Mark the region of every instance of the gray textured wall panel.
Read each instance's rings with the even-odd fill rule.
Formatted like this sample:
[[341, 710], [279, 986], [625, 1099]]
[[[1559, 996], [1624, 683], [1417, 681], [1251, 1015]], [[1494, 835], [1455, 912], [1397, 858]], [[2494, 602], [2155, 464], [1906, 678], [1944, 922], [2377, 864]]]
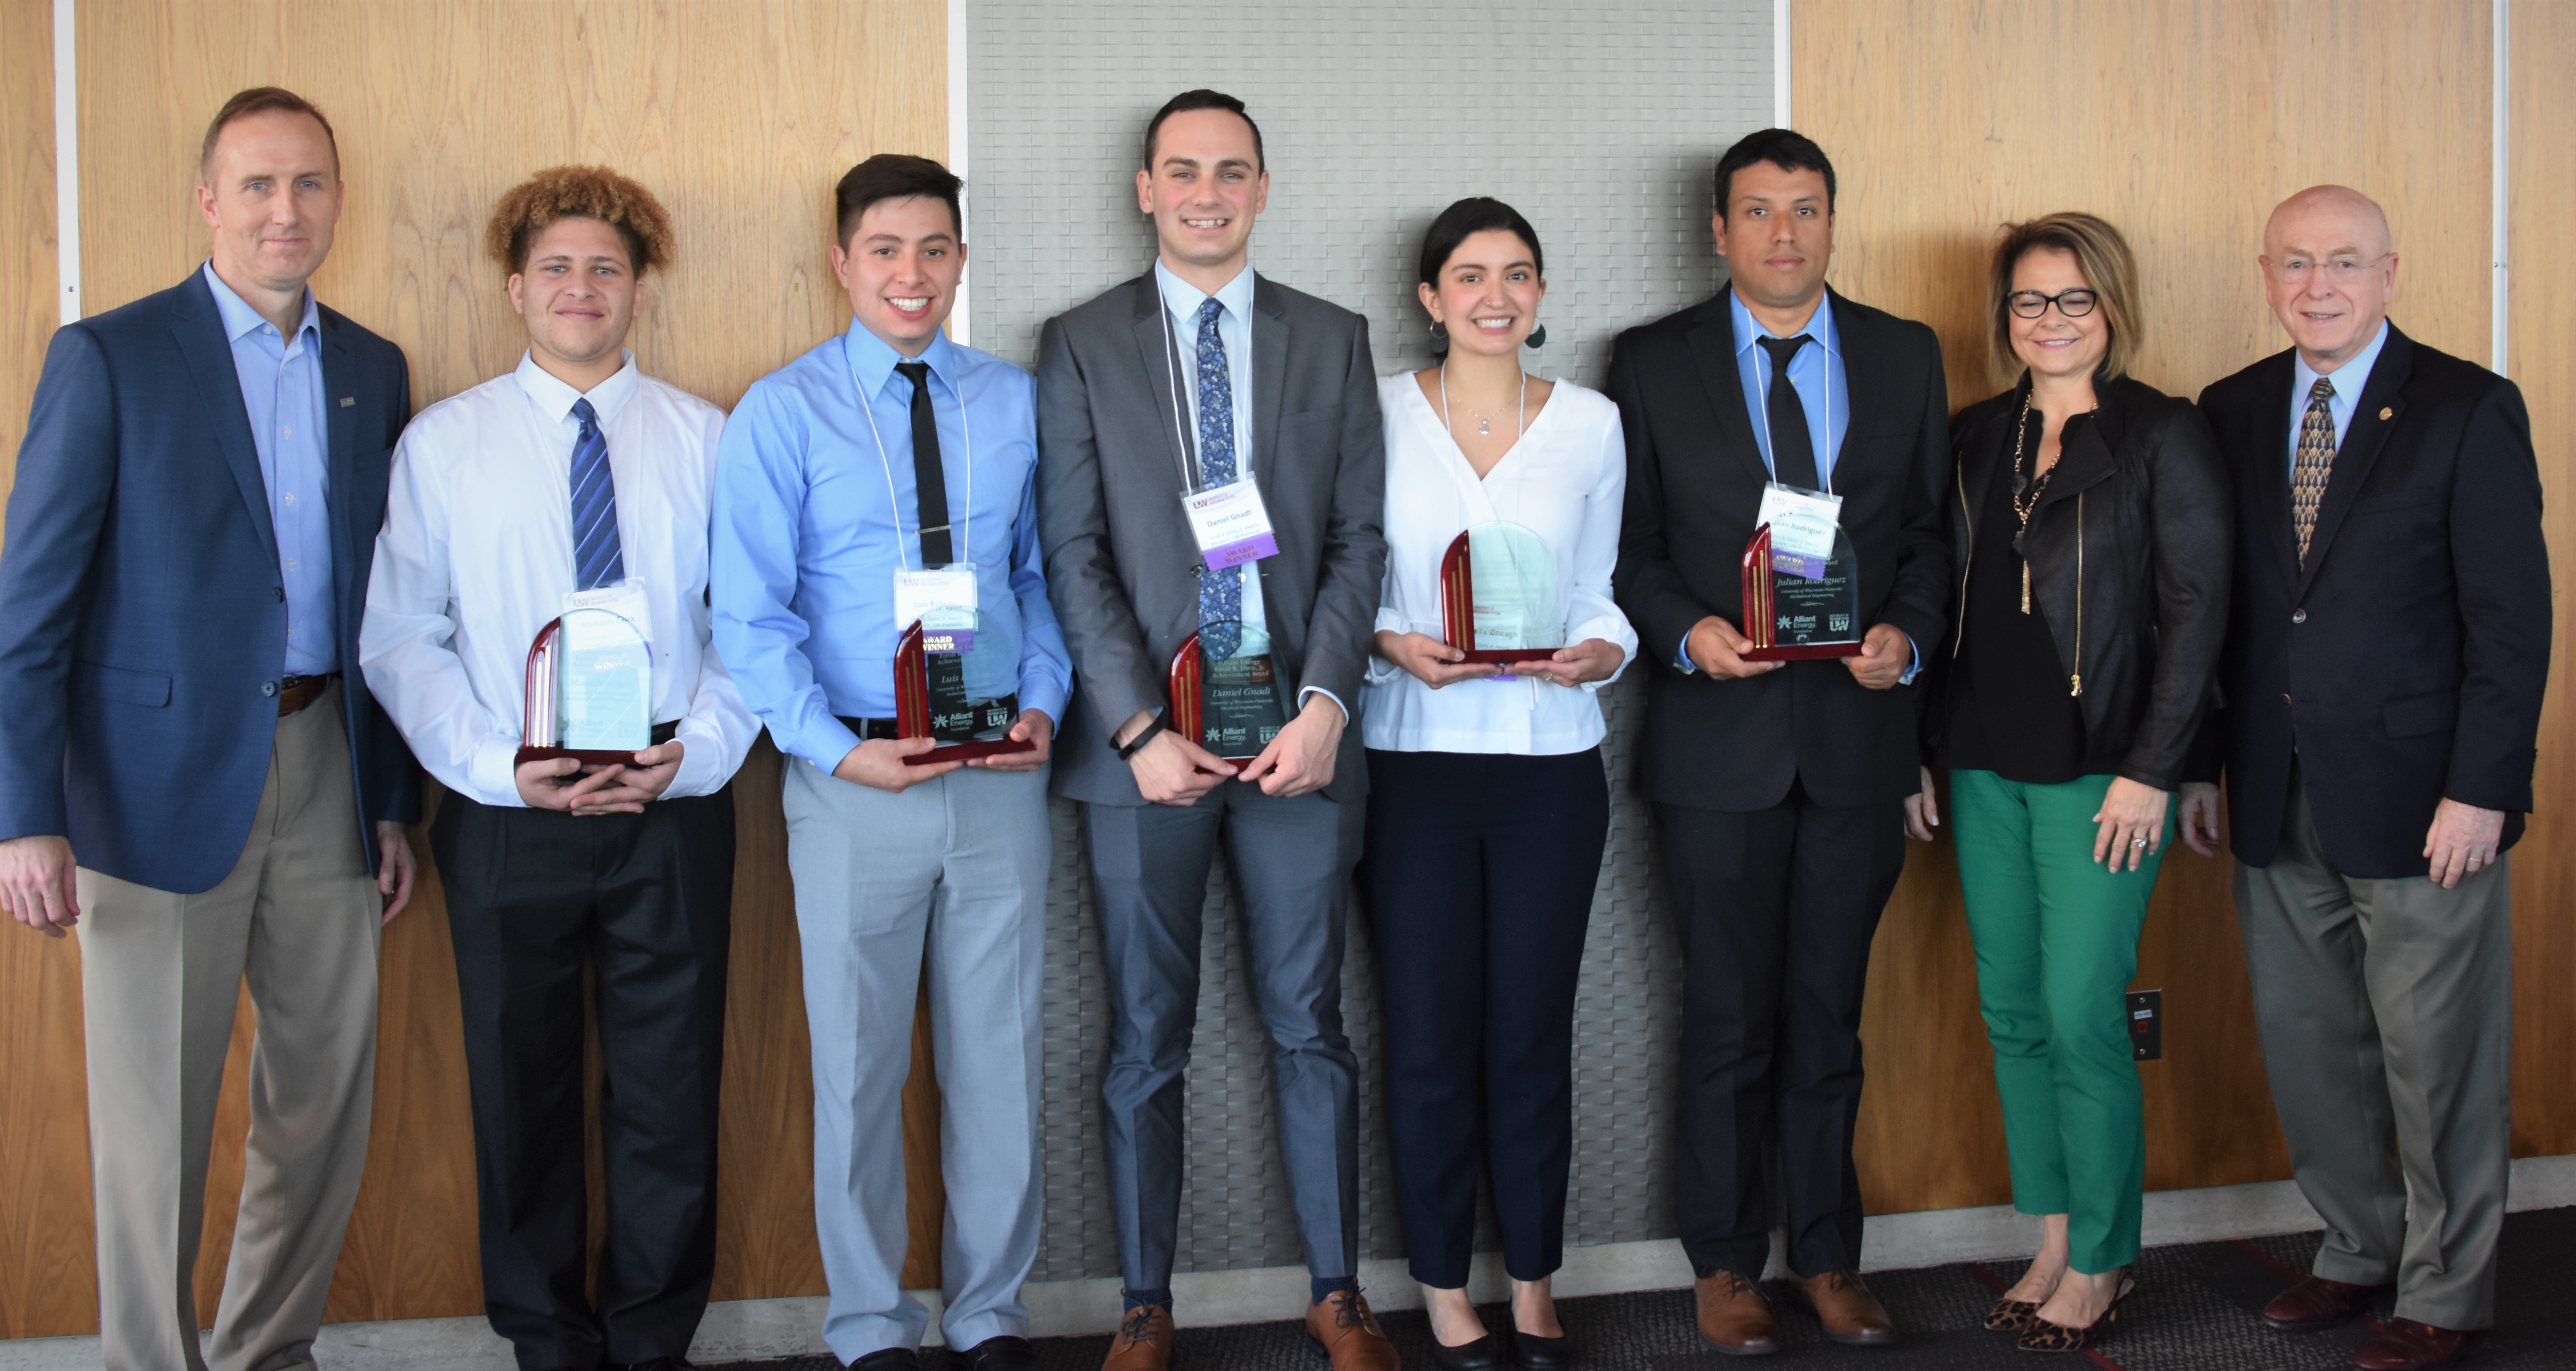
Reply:
[[[1445, 204], [1472, 193], [1503, 197], [1534, 222], [1547, 253], [1549, 347], [1532, 356], [1537, 371], [1600, 386], [1615, 332], [1707, 296], [1723, 277], [1708, 244], [1709, 167], [1729, 140], [1769, 122], [1773, 81], [1769, 0], [1674, 0], [1597, 10], [1537, 3], [1321, 5], [970, 0], [972, 327], [977, 345], [1031, 366], [1044, 320], [1149, 267], [1154, 242], [1131, 191], [1143, 123], [1171, 93], [1203, 84], [1243, 97], [1264, 130], [1273, 188], [1251, 248], [1258, 271], [1367, 314], [1381, 372], [1430, 362], [1412, 271], [1423, 229]], [[1641, 695], [1634, 677], [1605, 693], [1615, 811], [1582, 970], [1575, 1053], [1577, 1128], [1568, 1221], [1570, 1244], [1631, 1240], [1669, 1234], [1670, 1095], [1678, 1020], [1678, 947], [1654, 872], [1647, 810], [1628, 785]], [[1237, 909], [1221, 864], [1211, 889], [1188, 1109], [1191, 1128], [1178, 1268], [1204, 1270], [1296, 1264], [1300, 1252], [1276, 1143], [1266, 1045], [1243, 964]], [[1117, 1275], [1097, 1095], [1107, 1035], [1106, 982], [1073, 808], [1059, 804], [1046, 967], [1046, 1226], [1036, 1279]], [[1403, 1251], [1385, 1144], [1381, 1047], [1373, 957], [1355, 906], [1345, 978], [1347, 1027], [1362, 1064], [1362, 1255]]]

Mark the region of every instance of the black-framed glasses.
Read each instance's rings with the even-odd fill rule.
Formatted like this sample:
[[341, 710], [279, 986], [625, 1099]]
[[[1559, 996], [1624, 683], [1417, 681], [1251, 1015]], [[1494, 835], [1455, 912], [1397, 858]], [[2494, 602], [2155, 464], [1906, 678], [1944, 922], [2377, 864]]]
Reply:
[[2038, 319], [2046, 313], [2050, 305], [2055, 304], [2062, 315], [2068, 318], [2082, 317], [2093, 312], [2098, 302], [2098, 292], [2088, 288], [2072, 288], [2051, 296], [2029, 290], [2013, 292], [2007, 296], [2008, 307], [2015, 316], [2026, 319]]

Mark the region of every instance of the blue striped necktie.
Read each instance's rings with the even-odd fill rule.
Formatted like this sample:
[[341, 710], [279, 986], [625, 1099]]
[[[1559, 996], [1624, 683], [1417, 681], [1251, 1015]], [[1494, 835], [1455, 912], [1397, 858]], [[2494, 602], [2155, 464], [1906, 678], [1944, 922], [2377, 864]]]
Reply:
[[576, 400], [571, 412], [582, 423], [572, 457], [570, 478], [572, 529], [577, 590], [588, 590], [625, 580], [617, 519], [614, 482], [604, 438], [591, 402], [585, 398]]
[[[1196, 378], [1198, 398], [1198, 444], [1205, 486], [1210, 488], [1231, 484], [1237, 479], [1233, 404], [1229, 362], [1218, 329], [1221, 302], [1209, 297], [1198, 311]], [[1202, 570], [1199, 611], [1202, 652], [1218, 660], [1231, 659], [1240, 646], [1244, 568], [1234, 566], [1214, 571]]]

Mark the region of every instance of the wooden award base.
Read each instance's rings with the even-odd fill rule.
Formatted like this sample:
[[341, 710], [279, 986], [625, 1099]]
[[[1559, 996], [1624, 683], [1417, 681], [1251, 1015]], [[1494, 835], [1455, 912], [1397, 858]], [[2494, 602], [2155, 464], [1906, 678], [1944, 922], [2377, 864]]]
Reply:
[[[1201, 688], [1205, 667], [1198, 633], [1194, 632], [1183, 641], [1172, 659], [1167, 679], [1170, 706], [1167, 722], [1168, 729], [1195, 744], [1201, 742]], [[1256, 759], [1256, 755], [1224, 756], [1220, 760], [1236, 764], [1247, 763]], [[1200, 774], [1211, 774], [1200, 768]]]

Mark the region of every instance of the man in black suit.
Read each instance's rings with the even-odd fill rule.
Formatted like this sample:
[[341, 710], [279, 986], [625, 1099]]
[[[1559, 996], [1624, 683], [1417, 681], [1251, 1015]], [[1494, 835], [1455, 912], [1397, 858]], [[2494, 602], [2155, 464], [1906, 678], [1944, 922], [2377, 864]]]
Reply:
[[[1905, 860], [1901, 802], [1918, 787], [1914, 676], [1922, 648], [1943, 638], [1951, 571], [1940, 503], [1950, 472], [1945, 381], [1933, 331], [1848, 300], [1823, 286], [1832, 247], [1835, 176], [1822, 150], [1801, 135], [1775, 128], [1746, 136], [1718, 162], [1713, 233], [1732, 280], [1715, 298], [1621, 336], [1608, 383], [1622, 410], [1630, 468], [1616, 593], [1653, 661], [1642, 766], [1686, 943], [1678, 1226], [1697, 1276], [1702, 1336], [1735, 1355], [1776, 1350], [1771, 1313], [1756, 1288], [1769, 1248], [1763, 1157], [1776, 1125], [1789, 1231], [1788, 1259], [1831, 1338], [1864, 1346], [1894, 1340], [1887, 1314], [1856, 1278], [1863, 1211], [1851, 1150], [1863, 1073], [1858, 1032], [1869, 943]], [[1868, 625], [1860, 656], [1786, 663], [1745, 661], [1739, 566], [1773, 483], [1834, 496], [1856, 560], [1858, 623]]]
[[[2300, 1330], [2344, 1322], [2396, 1288], [2395, 1316], [2355, 1363], [2377, 1371], [2450, 1365], [2492, 1317], [2494, 1256], [2508, 1181], [2511, 1000], [2510, 887], [2503, 853], [2523, 831], [2551, 638], [2551, 592], [2535, 454], [2519, 389], [2485, 369], [2414, 342], [2385, 319], [2399, 261], [2380, 207], [2352, 189], [2320, 185], [2284, 201], [2268, 222], [2261, 261], [2271, 306], [2296, 345], [2213, 385], [2199, 398], [2237, 485], [2237, 576], [2221, 678], [2228, 707], [2204, 737], [2225, 758], [2240, 922], [2272, 1089], [2300, 1186], [2328, 1226], [2311, 1274], [2264, 1309], [2273, 1325]], [[2186, 785], [2183, 825], [2216, 836], [2216, 786]]]

